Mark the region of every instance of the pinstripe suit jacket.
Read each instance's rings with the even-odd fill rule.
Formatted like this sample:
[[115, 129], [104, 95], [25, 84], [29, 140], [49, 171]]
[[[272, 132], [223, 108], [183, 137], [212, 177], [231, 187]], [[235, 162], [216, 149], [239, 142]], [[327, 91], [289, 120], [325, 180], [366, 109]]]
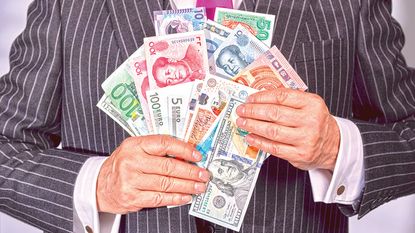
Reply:
[[[11, 71], [0, 79], [0, 210], [49, 232], [71, 232], [73, 215], [73, 190], [78, 171], [89, 156], [109, 155], [128, 134], [95, 107], [103, 92], [99, 86], [119, 64], [141, 45], [143, 37], [154, 35], [152, 11], [170, 7], [167, 0], [108, 0], [104, 1], [82, 0], [37, 0], [30, 6], [27, 27], [14, 43], [10, 55]], [[357, 212], [348, 207], [313, 203], [309, 175], [276, 158], [270, 158], [263, 167], [241, 231], [248, 232], [347, 232], [347, 219], [339, 209], [348, 215], [358, 213], [361, 217], [374, 208], [392, 199], [413, 193], [415, 189], [415, 72], [406, 66], [404, 59], [400, 53], [404, 40], [401, 28], [390, 16], [391, 2], [386, 0], [244, 0], [241, 9], [276, 14], [276, 25], [273, 43], [279, 47], [313, 92], [322, 96], [333, 115], [351, 119], [360, 129], [364, 144], [366, 184]], [[128, 232], [196, 232], [195, 218], [188, 216], [188, 207], [169, 209], [164, 208], [150, 209], [130, 214], [123, 219], [121, 230]], [[55, 148], [62, 141], [63, 150]], [[219, 232], [224, 229], [213, 226]]]

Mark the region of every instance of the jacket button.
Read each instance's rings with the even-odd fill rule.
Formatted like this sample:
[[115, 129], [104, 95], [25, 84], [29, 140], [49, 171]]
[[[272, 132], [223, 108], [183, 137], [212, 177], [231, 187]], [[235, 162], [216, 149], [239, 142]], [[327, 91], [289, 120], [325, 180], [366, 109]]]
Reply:
[[215, 233], [215, 229], [214, 226], [210, 225], [209, 225], [207, 229], [207, 233]]
[[85, 229], [87, 233], [93, 233], [93, 231], [91, 227], [90, 226], [86, 226]]

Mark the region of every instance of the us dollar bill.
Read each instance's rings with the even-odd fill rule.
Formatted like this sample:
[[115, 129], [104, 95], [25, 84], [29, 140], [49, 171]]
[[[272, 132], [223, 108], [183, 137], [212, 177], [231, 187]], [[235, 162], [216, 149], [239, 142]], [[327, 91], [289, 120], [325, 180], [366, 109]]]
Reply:
[[275, 15], [265, 14], [254, 12], [243, 11], [225, 8], [218, 7], [215, 12], [215, 16], [214, 20], [220, 24], [232, 29], [236, 28], [238, 25], [242, 25], [244, 27], [252, 34], [270, 48], [274, 32], [275, 19]]
[[129, 126], [128, 122], [123, 118], [122, 114], [118, 110], [112, 103], [109, 97], [104, 94], [101, 98], [99, 102], [97, 103], [97, 107], [100, 109], [110, 117], [117, 123], [131, 136], [138, 136], [140, 132], [135, 132], [135, 129]]
[[155, 28], [156, 36], [188, 32], [202, 30], [206, 19], [206, 13], [204, 7], [200, 7], [196, 8], [192, 8], [172, 10], [156, 11], [153, 12], [154, 16], [154, 24]]
[[244, 100], [233, 97], [231, 97], [217, 128], [213, 144], [212, 153], [207, 162], [207, 168], [213, 176], [207, 186], [206, 192], [195, 197], [192, 203], [189, 214], [217, 224], [235, 231], [239, 231], [242, 224], [262, 165], [267, 155], [256, 148], [250, 146], [245, 143], [244, 138], [248, 133], [236, 126], [236, 108], [240, 105], [244, 103]]
[[228, 37], [219, 47], [213, 54], [209, 59], [209, 69], [210, 73], [221, 77], [230, 79], [236, 75], [250, 64], [257, 58], [269, 49], [266, 45], [261, 42], [246, 29], [242, 26], [238, 25], [232, 32]]

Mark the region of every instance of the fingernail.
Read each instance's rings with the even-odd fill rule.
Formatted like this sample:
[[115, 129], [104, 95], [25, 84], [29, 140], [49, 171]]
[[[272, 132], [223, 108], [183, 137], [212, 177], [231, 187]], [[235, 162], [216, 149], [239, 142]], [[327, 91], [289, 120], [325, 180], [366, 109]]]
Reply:
[[182, 198], [181, 198], [184, 203], [186, 203], [191, 202], [192, 198], [191, 196], [182, 196]]
[[249, 135], [245, 137], [246, 142], [251, 145], [252, 144], [254, 143], [254, 139]]
[[236, 111], [238, 115], [244, 115], [245, 113], [245, 107], [242, 105], [240, 105], [237, 109]]
[[238, 118], [236, 121], [236, 123], [238, 127], [245, 126], [246, 122], [246, 120], [242, 118]]
[[204, 183], [195, 183], [195, 189], [196, 191], [201, 193], [204, 192], [205, 192], [206, 188], [206, 184]]
[[202, 158], [201, 154], [199, 152], [195, 151], [193, 151], [192, 155], [195, 160], [200, 161]]
[[199, 177], [201, 180], [206, 182], [210, 180], [210, 173], [207, 171], [200, 171], [199, 173]]

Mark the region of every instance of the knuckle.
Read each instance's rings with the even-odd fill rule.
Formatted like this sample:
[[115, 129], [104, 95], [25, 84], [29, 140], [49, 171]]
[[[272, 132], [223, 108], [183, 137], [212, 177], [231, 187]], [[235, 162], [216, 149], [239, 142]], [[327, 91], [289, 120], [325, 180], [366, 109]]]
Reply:
[[160, 179], [160, 188], [162, 192], [167, 192], [171, 191], [174, 186], [174, 182], [173, 182], [172, 178], [164, 176], [163, 175]]
[[162, 168], [164, 172], [168, 175], [171, 175], [175, 170], [175, 164], [171, 158], [167, 158], [163, 160]]
[[279, 90], [275, 92], [276, 102], [279, 103], [284, 103], [287, 99], [289, 95], [288, 92], [287, 92], [283, 90]]
[[160, 206], [163, 201], [163, 195], [162, 197], [161, 193], [156, 193], [156, 195], [155, 193], [151, 199], [150, 204], [150, 206], [155, 207]]
[[266, 131], [268, 137], [272, 140], [276, 140], [279, 136], [280, 131], [279, 127], [275, 126], [270, 126], [272, 127], [267, 127], [266, 129], [267, 133]]
[[275, 155], [279, 155], [280, 154], [280, 150], [281, 150], [279, 145], [277, 144], [272, 144], [270, 149], [271, 153]]
[[273, 107], [269, 109], [269, 115], [270, 121], [277, 122], [280, 120], [280, 108], [276, 107], [278, 106], [273, 106]]

